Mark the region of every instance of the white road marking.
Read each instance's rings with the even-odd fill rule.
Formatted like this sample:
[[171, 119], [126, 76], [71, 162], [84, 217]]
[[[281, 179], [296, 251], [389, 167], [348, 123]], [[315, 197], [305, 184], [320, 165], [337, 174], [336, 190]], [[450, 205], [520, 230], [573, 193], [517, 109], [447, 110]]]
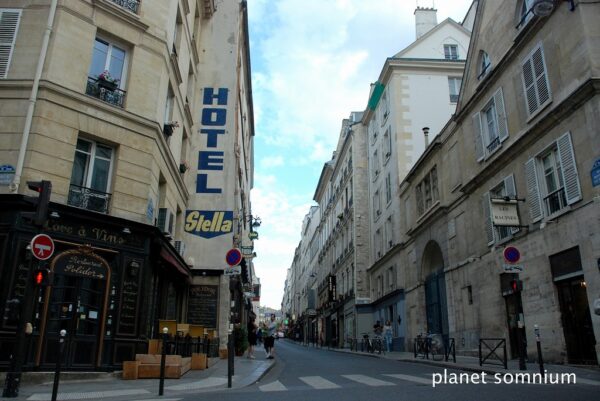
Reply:
[[216, 377], [212, 378], [213, 377], [194, 382], [181, 384], [177, 385], [167, 386], [166, 389], [171, 390], [192, 390], [223, 385], [223, 384], [227, 383], [227, 379], [225, 378]]
[[384, 376], [386, 376], [402, 380], [415, 382], [416, 383], [431, 385], [432, 384], [432, 380], [430, 379], [426, 379], [419, 377], [401, 374], [384, 374]]
[[266, 392], [281, 391], [286, 391], [287, 389], [281, 382], [277, 381], [264, 385], [259, 386], [260, 391]]
[[377, 379], [364, 375], [342, 375], [342, 377], [344, 377], [350, 380], [363, 384], [370, 386], [384, 386], [395, 385], [394, 383]]
[[327, 380], [320, 376], [309, 376], [305, 377], [299, 377], [300, 381], [301, 380], [310, 386], [316, 389], [329, 389], [340, 388], [340, 386], [328, 380]]

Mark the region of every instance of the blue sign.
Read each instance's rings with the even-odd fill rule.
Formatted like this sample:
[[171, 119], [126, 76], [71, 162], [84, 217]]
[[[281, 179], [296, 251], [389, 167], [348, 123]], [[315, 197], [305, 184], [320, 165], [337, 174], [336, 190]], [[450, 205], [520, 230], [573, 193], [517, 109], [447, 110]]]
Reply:
[[600, 185], [600, 159], [596, 160], [592, 168], [591, 172], [592, 186], [595, 187]]
[[11, 165], [1, 165], [0, 168], [0, 185], [9, 185], [13, 182], [15, 174], [15, 168]]
[[233, 248], [228, 251], [226, 255], [226, 263], [230, 266], [235, 266], [239, 265], [242, 259], [242, 256], [240, 250], [236, 248]]
[[185, 232], [204, 238], [212, 238], [232, 232], [233, 224], [233, 211], [213, 211], [187, 210], [185, 224], [184, 228]]
[[146, 215], [148, 221], [153, 222], [154, 212], [154, 207], [152, 198], [150, 198], [148, 199]]
[[520, 260], [520, 252], [516, 247], [510, 246], [505, 248], [503, 253], [504, 257], [505, 260], [509, 263], [515, 264], [516, 263]]

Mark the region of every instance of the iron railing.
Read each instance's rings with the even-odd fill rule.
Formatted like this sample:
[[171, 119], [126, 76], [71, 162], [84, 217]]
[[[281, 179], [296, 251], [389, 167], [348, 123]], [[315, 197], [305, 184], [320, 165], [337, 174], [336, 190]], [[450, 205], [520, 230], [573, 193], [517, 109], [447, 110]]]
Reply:
[[494, 151], [500, 144], [500, 139], [499, 137], [495, 137], [487, 146], [487, 150], [489, 154], [490, 153]]
[[86, 94], [97, 98], [112, 105], [123, 108], [125, 99], [126, 91], [116, 88], [113, 89], [104, 85], [101, 81], [97, 79], [92, 77], [88, 77], [86, 88]]
[[209, 357], [218, 357], [219, 343], [219, 339], [212, 339], [207, 336], [201, 337], [195, 337], [185, 336], [185, 337], [177, 335], [178, 336], [169, 336], [169, 338], [166, 342], [166, 354], [171, 355], [179, 355], [183, 357], [190, 357], [194, 353], [201, 353], [205, 354]]
[[98, 191], [92, 189], [71, 184], [69, 190], [68, 201], [67, 203], [72, 206], [101, 213], [108, 214], [109, 205], [111, 194]]
[[130, 11], [135, 14], [139, 14], [138, 13], [140, 2], [140, 0], [109, 0], [116, 4]]
[[547, 215], [551, 215], [557, 212], [567, 206], [564, 188], [559, 188], [559, 189], [551, 193], [543, 199], [546, 207]]

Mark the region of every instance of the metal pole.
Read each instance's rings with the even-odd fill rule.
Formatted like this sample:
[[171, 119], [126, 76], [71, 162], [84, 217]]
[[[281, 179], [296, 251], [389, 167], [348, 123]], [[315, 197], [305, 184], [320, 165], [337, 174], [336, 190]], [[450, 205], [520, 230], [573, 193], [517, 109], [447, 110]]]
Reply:
[[59, 347], [59, 351], [57, 357], [55, 372], [51, 401], [57, 401], [57, 395], [60, 377], [61, 363], [63, 356], [65, 344], [65, 338], [67, 333], [64, 329], [60, 331]]
[[518, 321], [517, 336], [518, 340], [519, 358], [519, 370], [526, 370], [525, 355], [525, 345], [523, 336], [522, 331], [524, 327], [524, 323], [520, 320]]
[[228, 388], [232, 388], [232, 380], [234, 364], [234, 350], [233, 337], [230, 329], [228, 336]]
[[162, 351], [161, 358], [160, 372], [159, 391], [159, 396], [163, 396], [164, 392], [165, 367], [166, 361], [166, 352], [168, 337], [168, 328], [164, 326], [163, 331]]
[[536, 323], [536, 325], [534, 325], [534, 329], [536, 338], [537, 351], [538, 355], [538, 365], [539, 363], [540, 374], [544, 375], [544, 365], [541, 346], [541, 342], [540, 335], [539, 327]]

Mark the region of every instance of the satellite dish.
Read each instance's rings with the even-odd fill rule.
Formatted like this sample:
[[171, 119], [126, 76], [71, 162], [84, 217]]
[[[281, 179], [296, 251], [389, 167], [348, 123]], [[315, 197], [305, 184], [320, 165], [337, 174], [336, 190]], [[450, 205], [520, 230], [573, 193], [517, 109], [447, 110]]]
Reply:
[[552, 0], [536, 0], [532, 7], [533, 14], [540, 17], [544, 17], [550, 15], [554, 9], [554, 1]]

